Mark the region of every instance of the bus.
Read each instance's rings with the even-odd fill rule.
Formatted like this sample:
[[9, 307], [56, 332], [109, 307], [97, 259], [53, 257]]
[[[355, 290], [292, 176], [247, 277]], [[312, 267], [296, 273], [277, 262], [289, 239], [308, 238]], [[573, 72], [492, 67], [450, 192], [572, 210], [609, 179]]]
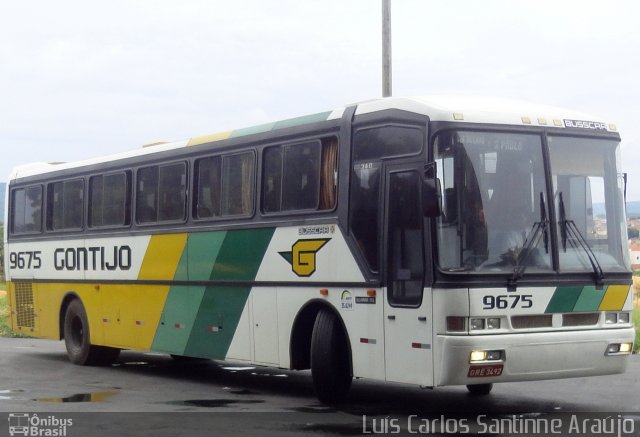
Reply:
[[433, 96], [372, 100], [316, 114], [253, 127], [140, 148], [134, 152], [70, 163], [24, 165], [15, 169], [8, 180], [5, 237], [5, 267], [13, 330], [32, 336], [64, 341], [70, 362], [80, 365], [113, 364], [122, 348], [163, 353], [179, 358], [210, 359], [309, 371], [318, 398], [327, 404], [345, 399], [354, 377], [431, 387], [461, 384], [476, 396], [489, 393], [495, 383], [624, 373], [633, 345], [631, 275], [624, 210], [625, 180], [621, 173], [620, 136], [615, 125], [599, 118], [559, 108], [500, 99]]

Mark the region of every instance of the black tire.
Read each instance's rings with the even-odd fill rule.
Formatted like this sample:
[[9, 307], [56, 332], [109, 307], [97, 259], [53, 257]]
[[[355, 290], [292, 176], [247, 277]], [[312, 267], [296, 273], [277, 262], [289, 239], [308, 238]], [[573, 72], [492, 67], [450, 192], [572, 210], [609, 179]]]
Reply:
[[119, 349], [102, 346], [91, 345], [89, 326], [88, 320], [85, 309], [80, 300], [76, 299], [69, 304], [65, 313], [63, 329], [65, 344], [69, 359], [73, 364], [80, 365], [109, 365], [117, 360], [120, 352]]
[[347, 338], [336, 314], [331, 310], [324, 308], [317, 313], [311, 340], [311, 371], [316, 395], [321, 402], [329, 404], [337, 403], [344, 399], [351, 385], [352, 377], [350, 366], [350, 356]]
[[488, 395], [491, 391], [493, 387], [493, 383], [487, 383], [485, 384], [480, 384], [468, 385], [466, 386], [470, 394], [474, 396], [483, 396]]

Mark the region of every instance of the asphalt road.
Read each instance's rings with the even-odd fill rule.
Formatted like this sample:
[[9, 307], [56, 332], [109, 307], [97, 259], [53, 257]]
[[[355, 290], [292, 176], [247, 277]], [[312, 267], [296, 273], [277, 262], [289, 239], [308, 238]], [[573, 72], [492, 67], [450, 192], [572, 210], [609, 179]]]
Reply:
[[[574, 415], [590, 426], [609, 424], [597, 421], [600, 416], [618, 423], [615, 435], [640, 435], [640, 356], [632, 356], [628, 371], [622, 375], [539, 382], [497, 384], [490, 396], [471, 397], [463, 386], [427, 390], [416, 387], [355, 380], [347, 402], [337, 407], [322, 406], [315, 398], [309, 372], [296, 372], [226, 363], [205, 362], [181, 364], [164, 355], [123, 351], [118, 363], [110, 367], [79, 367], [68, 363], [63, 343], [45, 340], [0, 338], [0, 436], [9, 435], [8, 425], [18, 420], [18, 413], [36, 414], [43, 423], [34, 422], [41, 429], [59, 429], [63, 436], [88, 435], [262, 435], [351, 435], [374, 434], [380, 431], [408, 433], [415, 431], [427, 431], [447, 435], [469, 431], [486, 434], [541, 435], [539, 427], [553, 419], [563, 420], [562, 426], [569, 426]], [[606, 435], [606, 428], [590, 428], [571, 435]], [[529, 418], [533, 432], [526, 433], [516, 428]], [[620, 426], [633, 428], [633, 433], [626, 433]], [[64, 420], [73, 420], [66, 428], [60, 424]], [[490, 427], [499, 420], [500, 429]]]

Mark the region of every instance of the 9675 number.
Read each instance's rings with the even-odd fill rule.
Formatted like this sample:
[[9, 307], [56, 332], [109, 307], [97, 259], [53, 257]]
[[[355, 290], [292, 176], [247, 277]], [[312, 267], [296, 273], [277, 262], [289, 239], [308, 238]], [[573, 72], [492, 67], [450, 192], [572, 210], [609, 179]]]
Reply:
[[24, 252], [11, 252], [9, 255], [9, 265], [11, 269], [37, 269], [41, 268], [42, 264], [41, 255], [41, 251], [28, 251]]
[[507, 309], [524, 308], [522, 309], [532, 308], [533, 304], [532, 295], [520, 295], [517, 294], [513, 295], [500, 295], [496, 296], [490, 295], [483, 296], [483, 309], [487, 310], [496, 309]]

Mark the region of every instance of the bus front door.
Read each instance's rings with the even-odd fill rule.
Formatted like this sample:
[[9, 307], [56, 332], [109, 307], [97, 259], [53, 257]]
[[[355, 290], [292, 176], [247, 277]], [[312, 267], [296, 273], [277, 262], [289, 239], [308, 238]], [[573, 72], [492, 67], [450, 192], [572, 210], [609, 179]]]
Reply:
[[385, 262], [386, 280], [384, 312], [386, 380], [428, 386], [433, 386], [432, 341], [432, 314], [430, 289], [424, 289], [425, 267], [425, 244], [423, 224], [424, 220], [421, 209], [421, 189], [422, 179], [421, 172], [414, 167], [394, 165], [386, 168]]

